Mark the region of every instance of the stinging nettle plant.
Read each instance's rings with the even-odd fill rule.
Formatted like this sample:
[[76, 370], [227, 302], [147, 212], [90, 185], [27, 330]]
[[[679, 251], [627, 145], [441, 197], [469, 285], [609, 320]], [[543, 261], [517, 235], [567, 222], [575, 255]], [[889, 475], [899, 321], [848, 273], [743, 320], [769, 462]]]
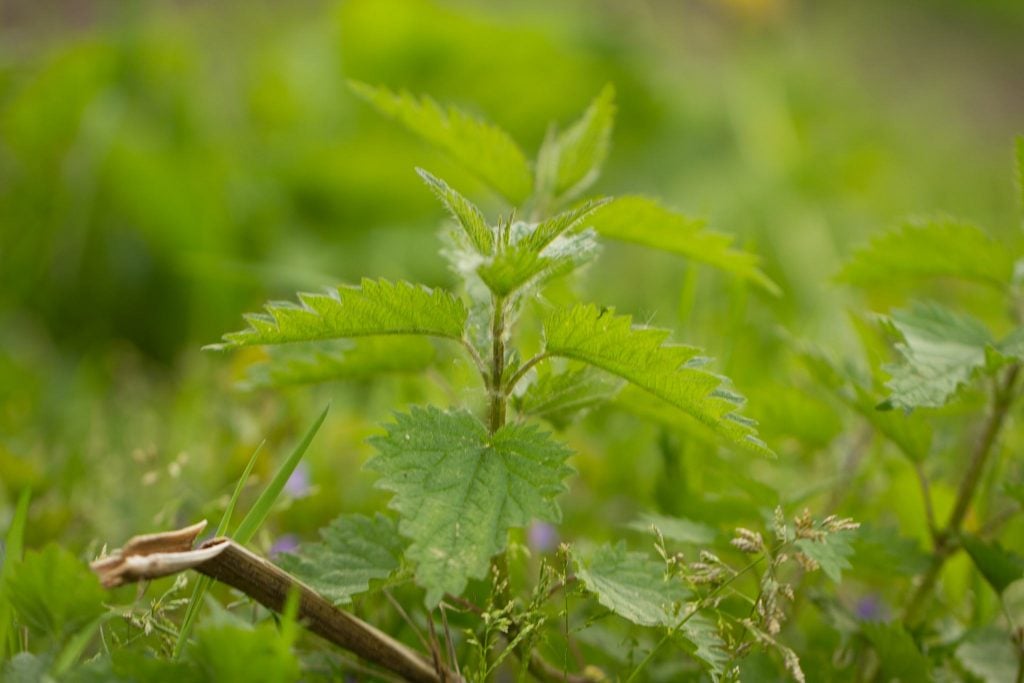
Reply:
[[[691, 564], [665, 546], [672, 520], [653, 520], [659, 559], [615, 545], [563, 547], [531, 586], [515, 586], [509, 532], [535, 521], [560, 522], [558, 496], [566, 490], [571, 450], [550, 432], [580, 411], [617, 395], [652, 404], [678, 421], [755, 456], [772, 455], [752, 421], [739, 413], [743, 400], [694, 347], [670, 342], [668, 331], [634, 324], [630, 317], [589, 302], [557, 307], [543, 298], [544, 285], [593, 261], [602, 238], [626, 241], [673, 253], [714, 267], [774, 294], [778, 291], [751, 253], [733, 248], [731, 239], [642, 196], [585, 199], [608, 153], [615, 109], [613, 89], [606, 86], [578, 120], [564, 130], [550, 129], [533, 165], [504, 130], [429, 100], [353, 82], [352, 90], [369, 104], [441, 150], [506, 201], [511, 211], [493, 220], [447, 182], [420, 168], [416, 171], [453, 218], [444, 233], [443, 254], [462, 283], [459, 293], [409, 283], [367, 279], [323, 293], [299, 294], [297, 303], [268, 303], [265, 312], [246, 316], [249, 328], [226, 335], [216, 349], [268, 346], [270, 361], [249, 373], [250, 386], [278, 386], [427, 368], [434, 360], [436, 339], [476, 370], [480, 389], [466, 405], [417, 407], [396, 414], [371, 441], [377, 453], [366, 466], [379, 475], [377, 486], [389, 492], [396, 517], [343, 515], [322, 532], [323, 540], [282, 559], [282, 565], [338, 605], [385, 582], [411, 578], [422, 590], [425, 609], [455, 610], [476, 618], [456, 648], [448, 629], [447, 672], [486, 680], [511, 653], [538, 679], [587, 680], [601, 678], [592, 668], [574, 674], [540, 656], [544, 622], [553, 622], [547, 602], [561, 590], [593, 594], [604, 608], [638, 625], [659, 628], [664, 638], [629, 675], [636, 678], [663, 643], [676, 644], [715, 679], [736, 676], [735, 662], [756, 643], [779, 652], [793, 676], [802, 677], [794, 654], [775, 640], [789, 588], [775, 571], [790, 560], [837, 577], [850, 550], [840, 539], [853, 525], [833, 517], [817, 523], [805, 515], [789, 524], [778, 515], [773, 525], [776, 543], [765, 543], [757, 531], [742, 530], [733, 545], [753, 557], [753, 564], [736, 570], [709, 552]], [[718, 609], [736, 581], [761, 561], [767, 565], [748, 619], [738, 619]], [[482, 579], [491, 583], [486, 606], [466, 599], [467, 587]], [[539, 336], [522, 321], [539, 319]]]

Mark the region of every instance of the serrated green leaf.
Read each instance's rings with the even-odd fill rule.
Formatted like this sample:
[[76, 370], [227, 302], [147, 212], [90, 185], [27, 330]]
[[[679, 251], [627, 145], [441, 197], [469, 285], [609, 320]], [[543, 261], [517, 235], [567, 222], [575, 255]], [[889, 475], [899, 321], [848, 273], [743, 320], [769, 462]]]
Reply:
[[590, 219], [590, 225], [602, 236], [652, 248], [682, 256], [711, 266], [757, 285], [773, 294], [780, 294], [779, 287], [759, 269], [760, 257], [752, 253], [731, 248], [734, 239], [731, 235], [707, 230], [705, 221], [685, 217], [662, 206], [653, 199], [640, 196], [622, 196], [600, 208]]
[[421, 176], [438, 198], [446, 207], [457, 222], [464, 231], [480, 255], [490, 255], [493, 250], [493, 236], [492, 231], [483, 214], [475, 205], [451, 187], [443, 180], [434, 176], [422, 168], [416, 168], [417, 173]]
[[956, 650], [956, 657], [967, 671], [985, 683], [1003, 683], [1014, 680], [1017, 673], [1018, 664], [1010, 634], [995, 627], [986, 627], [968, 632]]
[[646, 513], [628, 524], [629, 528], [642, 532], [651, 533], [652, 526], [657, 528], [661, 535], [666, 539], [682, 543], [697, 545], [707, 545], [713, 543], [717, 535], [714, 529], [707, 525], [684, 518], [672, 517], [650, 513]]
[[621, 382], [603, 376], [586, 366], [571, 369], [561, 372], [551, 372], [541, 375], [515, 402], [520, 413], [540, 417], [549, 421], [557, 427], [562, 428], [582, 413], [613, 398], [621, 387]]
[[861, 625], [862, 631], [871, 643], [879, 657], [884, 680], [890, 681], [896, 679], [903, 683], [929, 683], [932, 679], [928, 660], [920, 651], [912, 638], [899, 622], [886, 623], [878, 622], [866, 622]]
[[919, 541], [901, 535], [895, 528], [874, 526], [866, 524], [861, 526], [851, 544], [857, 559], [853, 569], [859, 575], [866, 573], [890, 579], [895, 576], [912, 577], [921, 575], [926, 571], [930, 560], [930, 555], [923, 550]]
[[736, 413], [744, 399], [728, 390], [725, 378], [702, 369], [707, 359], [699, 357], [697, 348], [666, 343], [669, 332], [661, 329], [633, 327], [629, 316], [620, 316], [592, 305], [577, 305], [552, 311], [544, 322], [545, 349], [548, 354], [568, 358], [590, 364], [628, 381], [675, 406], [712, 429], [719, 438], [759, 452], [770, 452], [757, 437], [754, 422]]
[[531, 194], [533, 183], [532, 172], [525, 156], [509, 135], [497, 126], [484, 122], [453, 107], [443, 108], [430, 98], [425, 96], [418, 99], [407, 92], [395, 93], [386, 88], [350, 81], [352, 91], [386, 116], [395, 120], [415, 134], [444, 151], [515, 205], [521, 204]]
[[989, 543], [971, 534], [961, 533], [961, 541], [968, 554], [982, 575], [999, 595], [1011, 584], [1018, 580], [1024, 578], [1024, 559], [1017, 555], [1003, 548], [997, 542]]
[[66, 550], [54, 544], [49, 544], [40, 551], [27, 551], [22, 562], [14, 566], [5, 581], [5, 594], [22, 622], [38, 633], [58, 639], [87, 624], [105, 611], [103, 604], [105, 592], [89, 568]]
[[288, 302], [271, 302], [266, 307], [266, 313], [246, 315], [249, 329], [224, 335], [225, 343], [206, 347], [214, 350], [253, 345], [267, 345], [380, 335], [404, 335], [417, 334], [457, 339], [461, 337], [467, 314], [464, 304], [456, 297], [440, 289], [431, 289], [401, 281], [394, 283], [384, 280], [364, 279], [359, 287], [343, 286], [326, 294], [299, 294], [300, 305]]
[[485, 577], [490, 558], [506, 547], [509, 528], [525, 526], [532, 518], [557, 522], [561, 515], [555, 497], [566, 489], [562, 481], [572, 470], [564, 464], [570, 452], [545, 433], [525, 424], [509, 424], [492, 434], [467, 411], [446, 412], [435, 408], [415, 408], [408, 414], [397, 414], [394, 423], [386, 426], [387, 434], [370, 440], [380, 453], [366, 465], [382, 475], [377, 485], [396, 494], [389, 505], [400, 513], [399, 533], [411, 540], [405, 556], [418, 563], [415, 580], [427, 590], [426, 605], [435, 606], [446, 593], [461, 594], [470, 578]]
[[664, 563], [653, 559], [645, 553], [628, 551], [622, 540], [615, 545], [605, 544], [586, 554], [573, 548], [572, 556], [576, 566], [576, 576], [590, 592], [594, 593], [601, 604], [616, 614], [636, 624], [647, 626], [673, 627], [684, 618], [684, 604], [692, 595], [679, 577], [666, 577]]
[[919, 407], [940, 407], [946, 404], [960, 386], [969, 382], [975, 372], [986, 366], [986, 349], [992, 342], [989, 332], [981, 323], [969, 316], [955, 313], [936, 303], [917, 303], [908, 311], [894, 311], [890, 319], [893, 326], [904, 339], [896, 347], [904, 359], [904, 363], [885, 367], [892, 377], [886, 385], [892, 392], [886, 404], [908, 410]]
[[579, 119], [559, 135], [549, 135], [538, 156], [538, 172], [542, 191], [555, 199], [570, 198], [579, 195], [595, 182], [609, 151], [611, 134], [616, 111], [614, 87], [609, 83], [602, 90]]
[[930, 221], [904, 224], [900, 229], [874, 237], [867, 246], [856, 252], [839, 274], [839, 279], [858, 286], [889, 285], [895, 280], [946, 277], [962, 279], [990, 285], [1002, 290], [1009, 285], [1013, 272], [1013, 258], [1009, 250], [975, 226], [949, 219], [937, 219]]
[[841, 581], [842, 570], [849, 569], [851, 565], [848, 559], [853, 553], [853, 549], [850, 544], [850, 532], [833, 532], [820, 539], [801, 538], [795, 542], [796, 547], [808, 557], [816, 562], [824, 573], [833, 581], [837, 583]]
[[342, 515], [320, 531], [321, 543], [303, 544], [297, 553], [280, 555], [277, 562], [282, 568], [298, 577], [322, 595], [336, 604], [348, 604], [353, 596], [368, 590], [372, 580], [386, 579], [399, 568], [405, 541], [399, 536], [396, 522], [379, 513], [373, 518], [357, 515]]
[[692, 646], [692, 655], [703, 663], [711, 674], [713, 682], [719, 680], [732, 658], [728, 646], [722, 637], [718, 627], [709, 615], [714, 613], [708, 610], [691, 615], [676, 634]]
[[241, 386], [245, 389], [279, 387], [366, 378], [382, 374], [414, 372], [424, 370], [432, 364], [436, 352], [430, 341], [422, 337], [396, 335], [318, 342], [311, 342], [270, 348], [268, 361], [251, 365]]

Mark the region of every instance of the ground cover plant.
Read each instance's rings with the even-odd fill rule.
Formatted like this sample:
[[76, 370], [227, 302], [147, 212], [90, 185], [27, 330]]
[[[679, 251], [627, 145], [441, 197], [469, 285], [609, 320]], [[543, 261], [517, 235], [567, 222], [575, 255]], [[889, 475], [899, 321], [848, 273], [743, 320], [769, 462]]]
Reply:
[[[1024, 678], [1024, 477], [1020, 457], [1021, 276], [1024, 146], [989, 132], [998, 159], [989, 165], [981, 135], [957, 139], [943, 116], [891, 130], [870, 115], [878, 101], [845, 88], [833, 51], [818, 49], [814, 63], [767, 42], [720, 57], [712, 88], [703, 64], [668, 60], [680, 73], [660, 73], [636, 46], [632, 10], [574, 45], [584, 11], [550, 15], [547, 34], [487, 14], [411, 0], [347, 4], [334, 15], [348, 35], [390, 37], [344, 42], [345, 74], [332, 62], [330, 21], [263, 27], [250, 82], [234, 91], [228, 63], [176, 44], [183, 34], [126, 27], [115, 41], [81, 42], [27, 79], [0, 58], [0, 494], [0, 680], [75, 680], [1015, 681]], [[254, 117], [205, 106], [204, 88], [224, 86]], [[536, 94], [528, 74], [544, 73], [554, 86]], [[232, 320], [270, 299], [238, 332]], [[866, 9], [838, 11], [841, 28]], [[411, 92], [369, 83], [416, 83]], [[988, 124], [1002, 125], [987, 99]]]

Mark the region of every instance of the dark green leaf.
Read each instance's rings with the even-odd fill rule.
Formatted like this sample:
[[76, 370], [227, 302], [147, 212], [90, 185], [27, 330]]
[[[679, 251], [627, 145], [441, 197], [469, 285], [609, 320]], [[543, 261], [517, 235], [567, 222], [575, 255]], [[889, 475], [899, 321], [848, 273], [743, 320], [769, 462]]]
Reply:
[[961, 533], [961, 542], [977, 568], [996, 592], [1001, 594], [1010, 584], [1024, 577], [1024, 559], [1017, 555], [1003, 548], [996, 542], [989, 543], [973, 535], [966, 533]]

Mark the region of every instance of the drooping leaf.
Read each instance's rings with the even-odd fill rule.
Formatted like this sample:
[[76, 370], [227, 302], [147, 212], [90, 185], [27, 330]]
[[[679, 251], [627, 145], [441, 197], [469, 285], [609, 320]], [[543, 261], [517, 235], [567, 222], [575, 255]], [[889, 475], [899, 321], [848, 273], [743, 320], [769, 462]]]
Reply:
[[538, 157], [538, 174], [542, 191], [557, 199], [576, 197], [587, 189], [597, 178], [608, 153], [615, 114], [615, 93], [612, 84], [607, 84], [580, 118], [559, 135], [548, 135]]
[[605, 544], [586, 554], [575, 549], [571, 552], [576, 566], [576, 576], [590, 592], [594, 593], [600, 604], [633, 623], [645, 626], [660, 626], [672, 628], [684, 618], [685, 602], [691, 597], [691, 593], [679, 577], [665, 576], [665, 565], [644, 553], [629, 551], [621, 540], [615, 545]]
[[270, 348], [267, 362], [256, 363], [248, 369], [245, 381], [240, 384], [244, 389], [279, 387], [372, 377], [380, 374], [414, 372], [424, 370], [432, 364], [436, 352], [430, 341], [422, 337], [395, 335], [304, 343]]
[[509, 528], [525, 526], [532, 518], [556, 522], [561, 514], [554, 497], [566, 489], [561, 480], [572, 471], [564, 463], [570, 452], [538, 429], [524, 424], [509, 424], [492, 434], [474, 417], [466, 411], [446, 412], [435, 408], [415, 409], [406, 414], [397, 414], [394, 423], [387, 426], [387, 434], [370, 440], [380, 453], [366, 465], [382, 475], [377, 485], [396, 494], [389, 505], [400, 513], [399, 533], [411, 540], [405, 556], [417, 563], [416, 581], [427, 590], [426, 603], [434, 607], [445, 593], [461, 594], [468, 580], [485, 576], [490, 558], [505, 548]]
[[89, 568], [66, 550], [54, 544], [49, 544], [40, 551], [27, 551], [22, 562], [16, 565], [5, 581], [5, 594], [21, 621], [36, 632], [58, 639], [90, 622], [106, 610], [102, 604], [106, 594]]
[[300, 305], [288, 302], [271, 302], [266, 307], [266, 313], [246, 315], [249, 329], [224, 335], [224, 343], [206, 347], [214, 350], [253, 345], [265, 345], [380, 335], [407, 335], [414, 334], [453, 338], [461, 337], [467, 314], [465, 307], [458, 298], [440, 289], [432, 289], [403, 282], [364, 279], [359, 287], [344, 286], [325, 294], [299, 294]]
[[923, 222], [909, 222], [899, 229], [874, 237], [867, 246], [856, 252], [839, 274], [839, 279], [858, 286], [889, 285], [895, 280], [913, 280], [923, 278], [943, 277], [956, 278], [990, 285], [1002, 290], [1009, 285], [1013, 272], [1013, 258], [1009, 250], [973, 225], [948, 219], [937, 219]]
[[736, 412], [743, 402], [743, 398], [728, 390], [724, 378], [703, 369], [707, 359], [699, 357], [697, 348], [666, 343], [669, 334], [667, 330], [633, 327], [629, 316], [620, 316], [592, 305], [577, 305], [571, 308], [556, 309], [548, 315], [544, 323], [545, 346], [547, 353], [587, 363], [626, 380], [675, 406], [708, 426], [720, 437], [734, 444], [760, 452], [770, 452], [757, 437], [754, 423]]
[[946, 404], [960, 386], [970, 381], [975, 371], [986, 366], [986, 349], [992, 342], [989, 332], [980, 322], [966, 315], [955, 313], [937, 303], [917, 303], [908, 311], [894, 311], [891, 317], [892, 324], [904, 340], [895, 346], [905, 360], [902, 364], [885, 367], [892, 377], [886, 385], [892, 391], [885, 407], [896, 407], [908, 410], [919, 407], [939, 407]]
[[837, 583], [841, 581], [842, 570], [849, 569], [851, 565], [848, 558], [853, 554], [853, 549], [850, 544], [850, 532], [834, 532], [821, 539], [812, 539], [808, 538], [800, 539], [795, 542], [796, 547], [808, 557], [816, 562], [824, 573], [833, 581]]
[[995, 627], [986, 627], [969, 631], [956, 649], [956, 657], [968, 672], [985, 683], [1004, 683], [1015, 679], [1018, 666], [1018, 658], [1014, 650], [1010, 634]]
[[412, 132], [445, 152], [514, 204], [521, 204], [531, 193], [533, 186], [532, 172], [525, 156], [509, 135], [498, 127], [480, 120], [454, 107], [443, 108], [427, 96], [417, 98], [407, 92], [395, 93], [386, 88], [350, 81], [352, 91], [386, 116], [395, 120]]
[[982, 575], [999, 595], [1011, 584], [1018, 580], [1024, 578], [1024, 559], [1001, 546], [997, 542], [990, 543], [968, 533], [961, 533], [961, 541], [968, 554]]
[[902, 683], [928, 683], [932, 680], [929, 663], [901, 623], [866, 622], [861, 624], [862, 631], [873, 646], [879, 658], [884, 679], [888, 681], [897, 679]]
[[379, 513], [373, 518], [357, 515], [342, 515], [320, 531], [321, 543], [303, 544], [296, 554], [284, 554], [277, 559], [279, 565], [302, 580], [322, 595], [336, 604], [348, 604], [353, 596], [368, 590], [372, 580], [386, 579], [398, 569], [405, 543], [398, 533], [397, 526], [392, 519]]
[[462, 195], [449, 186], [446, 182], [434, 176], [423, 169], [417, 168], [417, 172], [427, 183], [438, 198], [446, 207], [464, 231], [479, 254], [487, 255], [493, 252], [493, 236], [492, 231], [483, 214], [478, 208]]
[[685, 217], [662, 206], [653, 199], [640, 196], [622, 196], [600, 208], [588, 222], [602, 236], [648, 247], [675, 254], [706, 264], [753, 283], [773, 294], [780, 294], [779, 287], [759, 269], [760, 258], [756, 254], [732, 248], [734, 238], [729, 235], [708, 230], [704, 221]]
[[613, 398], [621, 387], [621, 381], [605, 377], [586, 366], [582, 366], [561, 372], [551, 372], [542, 375], [515, 401], [519, 412], [543, 418], [560, 428], [582, 413]]
[[713, 543], [717, 535], [714, 529], [708, 525], [683, 518], [666, 516], [652, 513], [645, 513], [635, 520], [629, 523], [629, 528], [642, 532], [650, 532], [654, 526], [665, 539], [687, 544], [700, 545], [707, 545]]

